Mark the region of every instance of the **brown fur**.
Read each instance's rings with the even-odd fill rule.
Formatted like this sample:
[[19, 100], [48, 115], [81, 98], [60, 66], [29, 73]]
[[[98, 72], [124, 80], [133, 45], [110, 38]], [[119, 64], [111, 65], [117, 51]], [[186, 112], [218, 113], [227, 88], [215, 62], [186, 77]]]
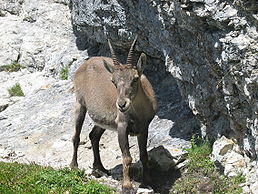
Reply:
[[[122, 152], [123, 160], [123, 178], [124, 176], [123, 187], [124, 191], [132, 190], [132, 185], [129, 176], [129, 169], [132, 159], [129, 150], [128, 134], [137, 135], [140, 153], [140, 158], [143, 165], [143, 183], [148, 185], [150, 181], [148, 165], [148, 157], [146, 148], [148, 133], [148, 127], [157, 110], [157, 104], [155, 95], [151, 85], [147, 78], [142, 74], [143, 66], [146, 61], [146, 56], [142, 53], [137, 65], [128, 64], [124, 65], [119, 64], [116, 59], [115, 54], [109, 41], [113, 58], [101, 57], [92, 57], [79, 67], [75, 74], [75, 78], [74, 83], [76, 96], [75, 133], [73, 138], [74, 150], [73, 158], [70, 165], [73, 169], [78, 167], [77, 158], [77, 154], [80, 138], [80, 133], [87, 110], [95, 125], [90, 134], [90, 139], [93, 147], [94, 159], [93, 167], [102, 171], [108, 173], [101, 163], [99, 152], [99, 139], [106, 129], [117, 130], [119, 145]], [[128, 58], [130, 59], [134, 45], [132, 45]], [[135, 44], [136, 40], [132, 43]]]

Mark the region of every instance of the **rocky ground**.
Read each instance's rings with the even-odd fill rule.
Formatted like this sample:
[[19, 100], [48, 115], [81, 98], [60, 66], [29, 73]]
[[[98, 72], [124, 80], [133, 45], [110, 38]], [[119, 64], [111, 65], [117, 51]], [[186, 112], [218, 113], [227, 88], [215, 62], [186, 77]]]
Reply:
[[[74, 97], [72, 81], [75, 69], [88, 57], [96, 55], [109, 55], [105, 37], [110, 36], [119, 57], [123, 59], [135, 34], [140, 35], [136, 48], [136, 56], [141, 52], [147, 53], [149, 65], [145, 72], [152, 83], [158, 98], [159, 110], [150, 126], [148, 146], [152, 162], [159, 165], [160, 169], [168, 172], [176, 166], [180, 166], [185, 153], [182, 149], [190, 146], [189, 140], [193, 134], [207, 135], [214, 143], [212, 158], [223, 167], [222, 171], [230, 177], [242, 171], [247, 177], [245, 192], [250, 193], [258, 190], [257, 151], [257, 50], [257, 36], [257, 3], [253, 0], [244, 1], [240, 0], [230, 1], [207, 0], [169, 1], [133, 1], [113, 0], [103, 1], [80, 0], [76, 1], [62, 0], [20, 0], [14, 1], [0, 0], [0, 159], [4, 161], [34, 162], [55, 167], [63, 167], [69, 164], [72, 152], [71, 138], [73, 131], [73, 109]], [[112, 171], [111, 183], [121, 176], [121, 155], [115, 133], [106, 131], [101, 141], [101, 153], [104, 165]], [[79, 167], [90, 170], [92, 160], [92, 153], [88, 135], [92, 125], [88, 117], [84, 124], [79, 152]], [[25, 95], [24, 97], [11, 97], [7, 89], [19, 82]], [[158, 189], [170, 187], [176, 175], [170, 178], [159, 172], [165, 178], [156, 180]], [[6, 72], [1, 67], [18, 62], [22, 67], [18, 72]], [[132, 155], [136, 164], [139, 160], [136, 142], [133, 137], [130, 141]], [[69, 67], [69, 81], [60, 80], [60, 70]], [[135, 164], [135, 170], [140, 167]], [[136, 181], [140, 178], [136, 176]]]
[[[58, 168], [68, 166], [71, 159], [72, 151], [71, 139], [73, 132], [73, 105], [75, 100], [72, 81], [73, 73], [83, 60], [88, 57], [87, 51], [79, 51], [76, 47], [71, 25], [67, 20], [70, 12], [67, 5], [59, 2], [53, 2], [39, 1], [39, 6], [35, 7], [33, 1], [25, 3], [21, 1], [20, 3], [5, 3], [2, 9], [1, 25], [5, 27], [1, 34], [1, 66], [17, 62], [23, 66], [18, 72], [7, 72], [3, 70], [0, 73], [1, 90], [0, 95], [1, 102], [0, 123], [0, 160], [8, 162], [13, 161], [28, 163], [34, 162], [39, 164], [52, 166]], [[163, 171], [170, 171], [183, 161], [185, 152], [181, 149], [189, 147], [189, 140], [193, 133], [198, 133], [198, 124], [187, 105], [182, 99], [174, 78], [163, 70], [158, 73], [150, 66], [146, 72], [154, 85], [159, 104], [159, 111], [150, 126], [150, 132], [148, 144], [148, 150], [150, 150], [150, 158], [153, 164], [158, 164]], [[99, 179], [116, 187], [121, 184], [116, 181], [121, 179], [121, 155], [117, 140], [117, 133], [106, 131], [101, 140], [101, 153], [103, 162], [106, 168], [111, 169], [112, 177]], [[93, 157], [88, 135], [92, 127], [91, 120], [87, 116], [81, 136], [82, 140], [79, 151], [79, 166], [90, 175]], [[135, 138], [131, 138], [130, 143], [135, 169], [138, 175], [140, 170], [138, 150]], [[25, 95], [24, 97], [11, 97], [7, 90], [16, 83], [19, 83]], [[170, 179], [163, 180], [164, 175], [157, 179], [157, 189], [169, 190], [171, 184]], [[60, 68], [70, 65], [69, 81], [59, 79]], [[137, 174], [134, 178], [136, 186], [140, 178]], [[46, 10], [42, 8], [46, 2], [50, 5]], [[51, 17], [41, 13], [52, 13], [56, 15]], [[60, 12], [50, 11], [57, 8]], [[52, 20], [57, 16], [58, 20]], [[152, 177], [158, 177], [154, 173]]]
[[[23, 97], [0, 113], [1, 132], [0, 147], [0, 159], [4, 161], [13, 161], [29, 163], [33, 162], [44, 165], [49, 165], [58, 168], [68, 166], [71, 159], [72, 151], [72, 146], [71, 139], [73, 131], [73, 104], [75, 99], [71, 81], [57, 81], [55, 80], [50, 83], [44, 84], [33, 93]], [[181, 149], [189, 147], [189, 141], [192, 133], [198, 129], [198, 126], [190, 111], [180, 97], [179, 93], [175, 94], [178, 89], [174, 83], [174, 93], [165, 92], [157, 99], [164, 98], [169, 102], [160, 103], [160, 110], [150, 126], [150, 132], [148, 146], [151, 161], [155, 166], [158, 165], [164, 172], [171, 170], [182, 162], [185, 152]], [[121, 154], [117, 140], [117, 134], [106, 130], [100, 143], [101, 153], [103, 162], [106, 168], [111, 169], [113, 179], [121, 179]], [[90, 173], [93, 160], [91, 146], [88, 135], [92, 127], [91, 120], [87, 117], [84, 126], [81, 137], [82, 140], [79, 151], [79, 164], [80, 168], [85, 169]], [[130, 145], [134, 163], [139, 163], [138, 148], [135, 138], [130, 138]], [[171, 78], [166, 78], [161, 82], [163, 87], [159, 87], [160, 92], [166, 90], [167, 86], [176, 81]], [[167, 107], [171, 107], [175, 114], [166, 114]], [[158, 178], [160, 185], [167, 184], [167, 181], [163, 182]], [[139, 164], [134, 167], [139, 175]], [[134, 178], [139, 181], [139, 176]], [[182, 130], [178, 131], [179, 126]]]

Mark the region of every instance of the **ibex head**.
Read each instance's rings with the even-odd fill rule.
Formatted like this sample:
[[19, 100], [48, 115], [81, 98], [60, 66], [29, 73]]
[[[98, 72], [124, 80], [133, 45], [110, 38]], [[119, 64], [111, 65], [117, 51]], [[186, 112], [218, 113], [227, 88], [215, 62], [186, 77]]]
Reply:
[[104, 60], [104, 64], [106, 68], [112, 75], [112, 76], [111, 80], [117, 89], [117, 94], [118, 96], [116, 104], [118, 109], [122, 112], [129, 110], [132, 101], [134, 100], [137, 93], [140, 82], [140, 78], [142, 74], [144, 67], [146, 63], [146, 54], [142, 53], [136, 65], [132, 63], [133, 52], [137, 38], [137, 35], [131, 46], [126, 62], [127, 63], [123, 65], [118, 62], [118, 61], [109, 39], [108, 42], [111, 53], [114, 65], [110, 64]]

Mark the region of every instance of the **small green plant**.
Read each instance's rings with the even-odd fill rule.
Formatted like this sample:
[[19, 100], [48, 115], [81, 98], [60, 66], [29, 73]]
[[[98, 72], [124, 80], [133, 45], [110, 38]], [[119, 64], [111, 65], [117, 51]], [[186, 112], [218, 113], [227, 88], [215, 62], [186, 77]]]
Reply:
[[68, 78], [69, 68], [68, 66], [64, 67], [60, 70], [60, 79], [65, 80], [69, 79]]
[[5, 194], [17, 193], [21, 194], [34, 193], [41, 193], [45, 194], [50, 193], [62, 193], [77, 194], [81, 193], [86, 194], [111, 194], [116, 192], [113, 189], [98, 183], [95, 181], [88, 181], [84, 174], [84, 172], [79, 170], [71, 170], [67, 168], [56, 170], [50, 167], [45, 167], [34, 164], [29, 165], [16, 163], [8, 163], [0, 162], [0, 193]]
[[8, 89], [8, 91], [11, 97], [12, 96], [24, 96], [24, 94], [19, 83], [16, 83], [16, 84], [12, 86], [12, 87]]
[[11, 64], [7, 65], [0, 66], [2, 67], [0, 68], [4, 71], [9, 72], [16, 72], [25, 67], [23, 67], [23, 66], [16, 61], [12, 62]]
[[197, 145], [194, 136], [191, 141], [191, 149], [186, 149], [188, 152], [188, 157], [187, 155], [188, 162], [182, 172], [182, 177], [177, 180], [171, 189], [170, 193], [211, 193], [220, 194], [224, 193], [231, 194], [241, 194], [242, 188], [238, 185], [246, 181], [245, 180], [244, 176], [240, 174], [235, 177], [231, 178], [221, 175], [220, 175], [215, 166], [214, 162], [210, 160], [210, 155], [212, 150], [209, 142], [205, 140], [197, 139], [199, 143]]
[[244, 176], [242, 174], [238, 174], [237, 176], [230, 178], [225, 176], [221, 176], [219, 180], [220, 181], [215, 181], [214, 193], [217, 194], [223, 194], [221, 193], [230, 194], [241, 194], [243, 191], [243, 189], [239, 186], [240, 184], [245, 182], [246, 181]]
[[196, 141], [194, 137], [191, 140], [191, 148], [186, 150], [188, 151], [188, 158], [189, 162], [187, 165], [189, 171], [192, 172], [201, 170], [203, 172], [201, 173], [207, 174], [211, 173], [215, 170], [215, 166], [213, 162], [210, 160], [209, 156], [211, 153], [211, 146], [209, 142], [205, 140], [201, 140], [199, 139], [200, 142], [199, 145], [196, 145], [195, 141]]
[[114, 189], [112, 189], [104, 185], [100, 184], [97, 182], [93, 180], [92, 180], [88, 182], [86, 186], [86, 188], [87, 194], [97, 194], [95, 193], [102, 194], [109, 194], [114, 193]]

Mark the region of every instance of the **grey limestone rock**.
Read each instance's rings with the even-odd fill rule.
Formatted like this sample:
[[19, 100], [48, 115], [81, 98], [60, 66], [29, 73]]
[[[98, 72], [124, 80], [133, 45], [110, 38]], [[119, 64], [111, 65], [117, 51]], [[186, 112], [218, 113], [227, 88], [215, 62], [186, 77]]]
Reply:
[[70, 65], [75, 61], [81, 57], [80, 52], [76, 46], [70, 17], [71, 16], [68, 4], [69, 1], [58, 1], [30, 0], [26, 1], [22, 0], [17, 1], [1, 0], [0, 7], [0, 12], [5, 14], [0, 15], [0, 29], [1, 27], [0, 36], [1, 36], [0, 43], [0, 66], [10, 64], [15, 61], [25, 67], [31, 72], [40, 71], [44, 69], [44, 73], [51, 75], [57, 75], [61, 68]]
[[[207, 136], [212, 142], [224, 135], [232, 139], [236, 139], [243, 153], [252, 160], [257, 161], [258, 139], [257, 133], [258, 129], [258, 106], [257, 102], [258, 80], [257, 62], [258, 58], [258, 35], [257, 30], [258, 6], [256, 0], [239, 0], [233, 1], [203, 0], [163, 1], [159, 0], [151, 1], [140, 0], [136, 1], [112, 0], [103, 1], [81, 0], [72, 1], [72, 19], [77, 38], [77, 46], [84, 48], [92, 44], [100, 45], [89, 50], [90, 55], [105, 53], [107, 49], [105, 45], [106, 37], [110, 37], [116, 50], [128, 50], [131, 41], [137, 33], [140, 37], [136, 48], [137, 52], [146, 52], [153, 60], [160, 59], [169, 73], [175, 78], [181, 94], [200, 123], [202, 135]], [[152, 63], [154, 67], [157, 63]]]
[[[135, 1], [115, 0], [17, 0], [0, 0], [0, 66], [18, 62], [27, 69], [15, 73], [0, 72], [0, 159], [6, 161], [35, 162], [56, 167], [67, 166], [71, 155], [71, 139], [73, 124], [73, 107], [74, 97], [71, 90], [74, 73], [78, 66], [88, 57], [99, 55], [108, 56], [107, 36], [111, 40], [119, 58], [123, 63], [132, 40], [138, 33], [138, 42], [136, 46], [136, 57], [143, 51], [148, 55], [148, 66], [145, 72], [152, 83], [158, 99], [159, 110], [150, 126], [148, 146], [149, 151], [159, 150], [162, 145], [171, 155], [172, 161], [167, 161], [167, 169], [172, 165], [181, 165], [185, 153], [182, 149], [190, 146], [189, 140], [193, 134], [201, 134], [208, 137], [211, 141], [215, 141], [213, 153], [215, 159], [223, 165], [227, 173], [233, 172], [234, 162], [241, 161], [241, 169], [247, 176], [249, 191], [254, 191], [258, 186], [253, 180], [257, 180], [258, 120], [258, 63], [258, 35], [257, 31], [258, 23], [257, 2], [253, 0], [236, 0], [232, 1], [220, 0], [159, 0], [151, 1], [139, 0]], [[121, 162], [121, 156], [115, 132], [108, 132], [104, 135], [101, 145], [104, 166], [115, 169]], [[82, 168], [88, 169], [92, 162], [92, 153], [87, 135], [92, 126], [88, 116], [84, 125], [82, 136], [83, 142], [79, 150], [79, 162]], [[18, 98], [10, 98], [6, 89], [16, 82], [20, 83], [26, 97]], [[70, 67], [69, 80], [57, 82], [53, 77], [58, 77], [62, 67]], [[132, 138], [130, 142], [134, 162], [138, 161], [136, 141]]]

